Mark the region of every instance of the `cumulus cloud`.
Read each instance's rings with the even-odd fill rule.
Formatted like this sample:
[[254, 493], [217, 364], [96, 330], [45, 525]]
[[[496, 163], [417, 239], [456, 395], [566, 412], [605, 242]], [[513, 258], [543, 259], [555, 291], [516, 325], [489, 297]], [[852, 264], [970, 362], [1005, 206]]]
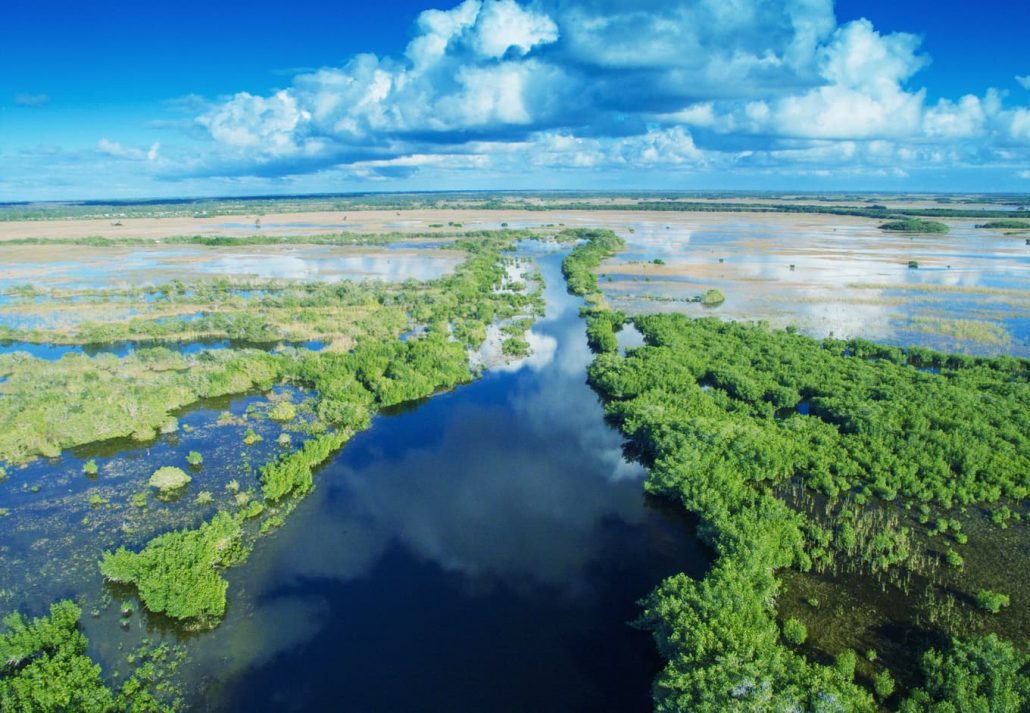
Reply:
[[1024, 89], [1030, 90], [1030, 75], [1018, 75], [1015, 77], [1017, 81]]
[[907, 32], [882, 33], [865, 19], [839, 25], [830, 0], [466, 0], [452, 7], [423, 11], [402, 57], [358, 54], [341, 65], [298, 73], [287, 87], [263, 97], [243, 92], [206, 105], [197, 122], [218, 148], [197, 166], [198, 172], [272, 175], [348, 167], [352, 174], [373, 177], [409, 175], [420, 170], [462, 170], [472, 165], [510, 171], [527, 164], [574, 169], [661, 167], [677, 170], [796, 162], [801, 168], [822, 160], [824, 167], [861, 165], [872, 171], [938, 165], [945, 160], [1026, 162], [1030, 143], [1030, 108], [1006, 105], [998, 91], [928, 102], [916, 79], [931, 60], [920, 51], [920, 38]]
[[522, 57], [537, 45], [553, 43], [558, 38], [558, 27], [549, 16], [524, 9], [512, 0], [489, 0], [482, 6], [476, 25], [476, 32], [473, 44], [477, 52], [484, 57], [501, 58], [510, 52]]

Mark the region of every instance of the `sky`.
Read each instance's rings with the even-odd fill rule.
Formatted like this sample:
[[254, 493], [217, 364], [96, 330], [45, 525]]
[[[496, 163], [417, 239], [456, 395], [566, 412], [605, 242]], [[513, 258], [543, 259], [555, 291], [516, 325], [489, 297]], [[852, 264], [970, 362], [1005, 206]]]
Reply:
[[91, 3], [6, 0], [0, 19], [0, 201], [247, 195], [420, 190], [834, 190], [1030, 192], [1030, 3], [1023, 0], [580, 0], [441, 0], [370, 2], [97, 0]]

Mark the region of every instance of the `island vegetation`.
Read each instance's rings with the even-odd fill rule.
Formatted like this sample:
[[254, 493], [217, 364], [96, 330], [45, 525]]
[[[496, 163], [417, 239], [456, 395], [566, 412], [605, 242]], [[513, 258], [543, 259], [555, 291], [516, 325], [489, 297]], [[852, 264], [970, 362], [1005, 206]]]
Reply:
[[939, 233], [946, 233], [949, 229], [947, 225], [941, 222], [914, 218], [905, 218], [884, 223], [879, 226], [881, 230], [896, 232], [917, 233], [926, 233], [930, 234]]

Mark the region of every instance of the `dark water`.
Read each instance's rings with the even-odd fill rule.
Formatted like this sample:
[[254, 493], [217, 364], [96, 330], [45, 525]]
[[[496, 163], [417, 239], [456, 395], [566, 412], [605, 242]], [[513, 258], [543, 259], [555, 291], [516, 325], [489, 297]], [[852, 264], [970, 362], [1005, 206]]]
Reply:
[[548, 316], [534, 329], [552, 349], [521, 365], [493, 371], [469, 386], [379, 418], [320, 473], [316, 488], [280, 531], [262, 541], [246, 565], [230, 572], [230, 612], [219, 630], [191, 641], [192, 662], [184, 672], [199, 711], [505, 711], [650, 710], [649, 686], [660, 665], [649, 635], [627, 625], [640, 613], [636, 602], [666, 576], [682, 570], [699, 577], [709, 558], [676, 508], [644, 499], [641, 468], [622, 459], [620, 436], [605, 425], [597, 398], [584, 381], [589, 355], [578, 310], [580, 301], [564, 294], [557, 255], [539, 258], [548, 286]]

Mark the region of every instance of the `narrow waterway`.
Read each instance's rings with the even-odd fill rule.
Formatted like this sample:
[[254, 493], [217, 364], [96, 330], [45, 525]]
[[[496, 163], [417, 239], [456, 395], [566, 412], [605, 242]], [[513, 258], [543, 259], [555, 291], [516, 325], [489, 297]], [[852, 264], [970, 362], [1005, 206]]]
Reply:
[[537, 257], [547, 285], [547, 316], [535, 327], [537, 352], [525, 362], [489, 372], [475, 383], [380, 417], [319, 473], [316, 488], [278, 532], [262, 541], [246, 565], [230, 572], [230, 612], [217, 631], [190, 640], [191, 661], [183, 672], [197, 710], [240, 711], [503, 711], [650, 710], [650, 684], [660, 665], [649, 635], [628, 624], [639, 614], [638, 601], [664, 577], [682, 570], [699, 577], [709, 557], [678, 510], [644, 498], [641, 467], [623, 460], [620, 436], [605, 424], [598, 399], [585, 382], [585, 368], [591, 359], [578, 309], [582, 301], [565, 293], [558, 254]]

